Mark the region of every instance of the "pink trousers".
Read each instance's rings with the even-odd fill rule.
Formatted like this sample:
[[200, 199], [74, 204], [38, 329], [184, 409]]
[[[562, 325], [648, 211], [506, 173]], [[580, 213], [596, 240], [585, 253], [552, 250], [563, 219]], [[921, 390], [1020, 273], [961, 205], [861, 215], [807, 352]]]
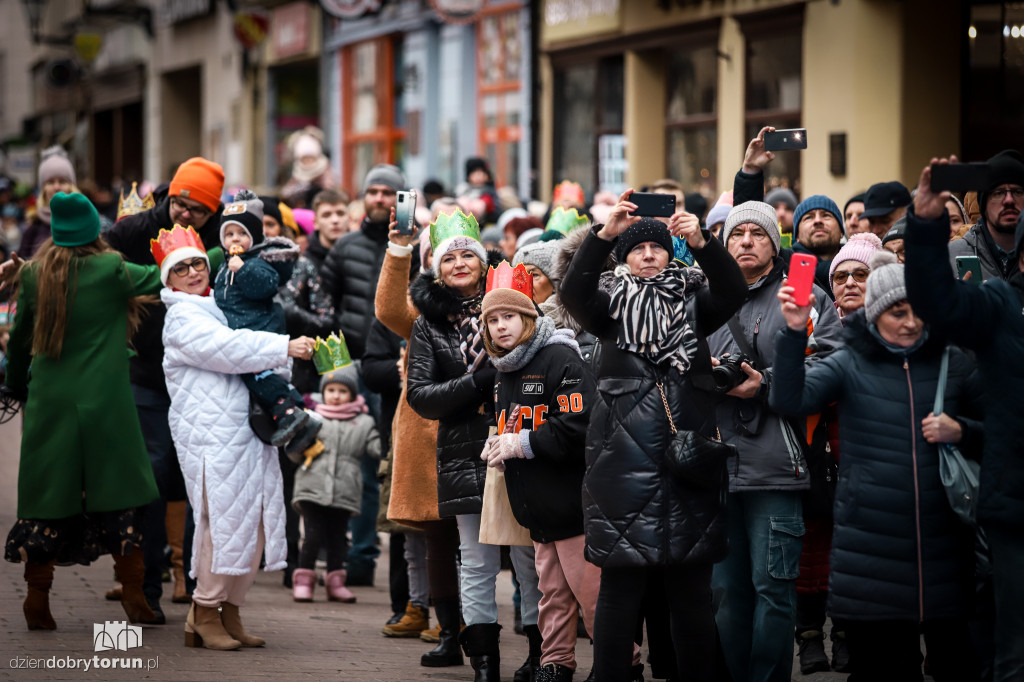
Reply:
[[224, 601], [240, 607], [244, 605], [245, 597], [254, 582], [261, 559], [265, 540], [262, 519], [259, 524], [255, 549], [249, 573], [242, 575], [213, 574], [211, 569], [213, 549], [205, 489], [203, 496], [202, 523], [203, 531], [201, 537], [197, 567], [197, 584], [193, 594], [193, 601], [202, 606], [216, 609]]
[[539, 603], [538, 625], [543, 639], [541, 665], [556, 664], [576, 670], [575, 649], [577, 637], [578, 604], [582, 609], [584, 624], [588, 633], [593, 633], [594, 617], [600, 586], [601, 569], [586, 561], [584, 557], [585, 540], [583, 534], [568, 539], [547, 543], [534, 543], [536, 567], [542, 596]]

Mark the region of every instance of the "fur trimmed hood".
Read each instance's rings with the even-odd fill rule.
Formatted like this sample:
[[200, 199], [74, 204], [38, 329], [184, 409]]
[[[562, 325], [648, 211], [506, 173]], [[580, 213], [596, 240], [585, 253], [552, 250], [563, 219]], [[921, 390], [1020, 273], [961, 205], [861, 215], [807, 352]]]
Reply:
[[300, 255], [300, 250], [298, 245], [285, 237], [267, 237], [264, 242], [254, 247], [247, 252], [257, 256], [264, 260], [270, 262], [283, 262], [296, 261]]
[[[453, 290], [437, 281], [431, 272], [430, 274], [420, 274], [410, 285], [409, 294], [414, 305], [427, 320], [434, 324], [443, 324], [449, 321], [450, 316], [457, 315], [462, 309], [462, 298]], [[488, 256], [487, 266], [496, 267], [504, 260], [504, 256], [500, 251], [492, 250], [487, 252]], [[481, 276], [481, 294], [486, 283], [486, 266]]]

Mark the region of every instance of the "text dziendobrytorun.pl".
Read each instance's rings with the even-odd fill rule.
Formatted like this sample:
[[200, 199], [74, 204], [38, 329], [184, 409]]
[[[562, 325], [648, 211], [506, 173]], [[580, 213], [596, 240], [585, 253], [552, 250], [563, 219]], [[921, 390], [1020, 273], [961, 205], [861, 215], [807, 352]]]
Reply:
[[94, 656], [90, 658], [69, 656], [52, 656], [48, 658], [14, 657], [9, 661], [11, 669], [40, 669], [81, 670], [86, 671], [98, 669], [135, 669], [154, 670], [159, 668], [159, 657], [145, 659], [140, 657], [104, 657]]

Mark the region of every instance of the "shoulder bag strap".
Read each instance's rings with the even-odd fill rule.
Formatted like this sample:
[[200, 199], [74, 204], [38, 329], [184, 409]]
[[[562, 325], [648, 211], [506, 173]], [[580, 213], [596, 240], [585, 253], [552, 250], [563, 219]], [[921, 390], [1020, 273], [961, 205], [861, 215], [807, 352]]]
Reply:
[[949, 354], [948, 346], [944, 351], [942, 356], [933, 410], [933, 414], [937, 416], [943, 412], [944, 404], [944, 395], [947, 382]]
[[755, 361], [757, 360], [757, 355], [750, 345], [747, 341], [742, 327], [737, 317], [733, 317], [726, 323], [734, 339], [742, 352]]

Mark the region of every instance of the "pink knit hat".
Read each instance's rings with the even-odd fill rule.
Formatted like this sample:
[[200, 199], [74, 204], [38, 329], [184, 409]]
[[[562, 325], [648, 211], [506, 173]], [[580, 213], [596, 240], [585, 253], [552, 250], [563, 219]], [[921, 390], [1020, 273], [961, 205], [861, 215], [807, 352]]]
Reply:
[[872, 232], [863, 232], [852, 235], [847, 242], [840, 250], [830, 264], [829, 273], [830, 282], [839, 264], [850, 260], [862, 263], [865, 267], [869, 267], [869, 261], [873, 253], [882, 249], [882, 241]]

